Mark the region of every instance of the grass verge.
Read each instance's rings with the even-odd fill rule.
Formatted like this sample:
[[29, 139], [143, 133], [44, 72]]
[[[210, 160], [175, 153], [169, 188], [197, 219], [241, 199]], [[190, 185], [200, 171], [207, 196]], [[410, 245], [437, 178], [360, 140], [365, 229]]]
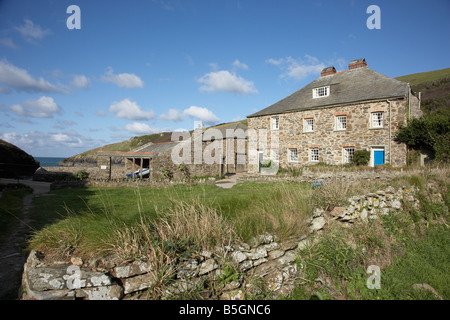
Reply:
[[[372, 220], [366, 223], [356, 223], [350, 228], [344, 228], [338, 223], [331, 223], [315, 243], [299, 252], [298, 265], [303, 270], [302, 285], [297, 287], [287, 299], [354, 299], [363, 300], [384, 299], [389, 300], [450, 299], [450, 274], [448, 273], [450, 252], [450, 231], [447, 223], [449, 200], [449, 175], [445, 172], [441, 175], [426, 173], [422, 175], [407, 176], [395, 179], [392, 184], [398, 186], [416, 186], [419, 190], [417, 196], [420, 200], [420, 209], [414, 209], [405, 202], [401, 213], [384, 216], [377, 220]], [[376, 266], [380, 268], [380, 289], [369, 289], [368, 282], [372, 273], [367, 271], [369, 266]]]

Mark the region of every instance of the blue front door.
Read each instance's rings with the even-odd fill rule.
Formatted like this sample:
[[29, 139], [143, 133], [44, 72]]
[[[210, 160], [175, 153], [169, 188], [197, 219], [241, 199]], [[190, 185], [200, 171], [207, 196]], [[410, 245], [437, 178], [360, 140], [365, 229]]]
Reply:
[[385, 154], [384, 150], [374, 150], [374, 166], [380, 165], [384, 164]]

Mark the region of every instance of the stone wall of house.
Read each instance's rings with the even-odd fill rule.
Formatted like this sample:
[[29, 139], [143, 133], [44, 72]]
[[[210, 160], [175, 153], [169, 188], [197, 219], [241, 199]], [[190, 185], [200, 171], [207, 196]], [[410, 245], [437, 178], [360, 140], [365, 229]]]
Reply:
[[415, 95], [411, 93], [410, 98], [410, 117], [413, 118], [419, 118], [423, 116], [423, 112], [424, 111], [420, 110], [420, 102], [418, 97], [418, 93]]
[[[310, 149], [315, 148], [319, 149], [319, 162], [324, 162], [329, 164], [340, 165], [344, 163], [344, 147], [353, 147], [357, 150], [368, 150], [372, 147], [382, 147], [385, 151], [385, 163], [389, 163], [390, 158], [392, 166], [399, 166], [406, 165], [406, 145], [394, 142], [394, 135], [400, 125], [406, 125], [406, 117], [408, 104], [405, 98], [391, 101], [391, 133], [389, 129], [389, 104], [386, 100], [311, 110], [298, 111], [277, 115], [279, 119], [279, 130], [271, 130], [272, 126], [271, 120], [273, 116], [261, 116], [248, 119], [248, 128], [257, 132], [261, 129], [266, 129], [267, 147], [258, 146], [258, 150], [264, 151], [264, 158], [271, 158], [271, 149], [278, 149], [280, 167], [299, 167], [316, 164], [310, 160]], [[371, 128], [371, 112], [382, 111], [384, 115], [383, 128]], [[336, 130], [336, 117], [340, 115], [347, 115], [347, 130]], [[308, 118], [314, 118], [314, 132], [305, 132], [304, 120]], [[296, 148], [298, 152], [298, 162], [289, 162], [289, 148]], [[249, 172], [258, 172], [258, 162], [249, 156]], [[278, 143], [275, 139], [276, 135], [278, 131]]]

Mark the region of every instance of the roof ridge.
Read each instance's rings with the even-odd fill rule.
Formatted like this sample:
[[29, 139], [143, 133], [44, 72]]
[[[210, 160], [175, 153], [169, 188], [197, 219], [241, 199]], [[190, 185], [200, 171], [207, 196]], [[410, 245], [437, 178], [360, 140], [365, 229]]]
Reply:
[[[332, 105], [339, 105], [351, 103], [359, 101], [369, 101], [379, 99], [403, 97], [407, 97], [407, 93], [408, 83], [387, 76], [367, 67], [362, 67], [349, 70], [345, 70], [329, 76], [321, 76], [288, 96], [261, 110], [248, 116], [249, 118], [266, 115], [278, 114], [288, 112], [319, 108]], [[313, 98], [312, 89], [325, 86], [330, 86], [330, 92], [329, 96], [317, 98]]]

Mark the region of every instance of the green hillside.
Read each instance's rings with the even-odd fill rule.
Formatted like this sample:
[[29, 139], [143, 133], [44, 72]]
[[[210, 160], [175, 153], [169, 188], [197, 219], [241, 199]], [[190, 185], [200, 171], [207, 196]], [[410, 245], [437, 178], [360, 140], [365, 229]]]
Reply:
[[[70, 166], [72, 161], [84, 161], [91, 162], [96, 161], [98, 151], [120, 151], [125, 152], [133, 150], [139, 147], [149, 143], [162, 143], [171, 141], [172, 132], [165, 132], [161, 133], [157, 133], [148, 135], [136, 136], [124, 141], [116, 143], [106, 145], [98, 148], [92, 149], [74, 156], [68, 158], [62, 161], [61, 165], [67, 164]], [[247, 119], [239, 121], [237, 121], [247, 125]], [[217, 127], [225, 124], [221, 124], [211, 127]]]
[[421, 108], [424, 112], [424, 114], [431, 114], [450, 109], [450, 68], [443, 69], [434, 71], [419, 73], [398, 77], [395, 79], [410, 83], [413, 90], [415, 93], [421, 92]]
[[397, 77], [396, 79], [401, 81], [408, 82], [413, 86], [442, 79], [449, 78], [450, 76], [450, 68], [445, 68], [447, 69], [443, 69], [439, 70], [413, 74]]

